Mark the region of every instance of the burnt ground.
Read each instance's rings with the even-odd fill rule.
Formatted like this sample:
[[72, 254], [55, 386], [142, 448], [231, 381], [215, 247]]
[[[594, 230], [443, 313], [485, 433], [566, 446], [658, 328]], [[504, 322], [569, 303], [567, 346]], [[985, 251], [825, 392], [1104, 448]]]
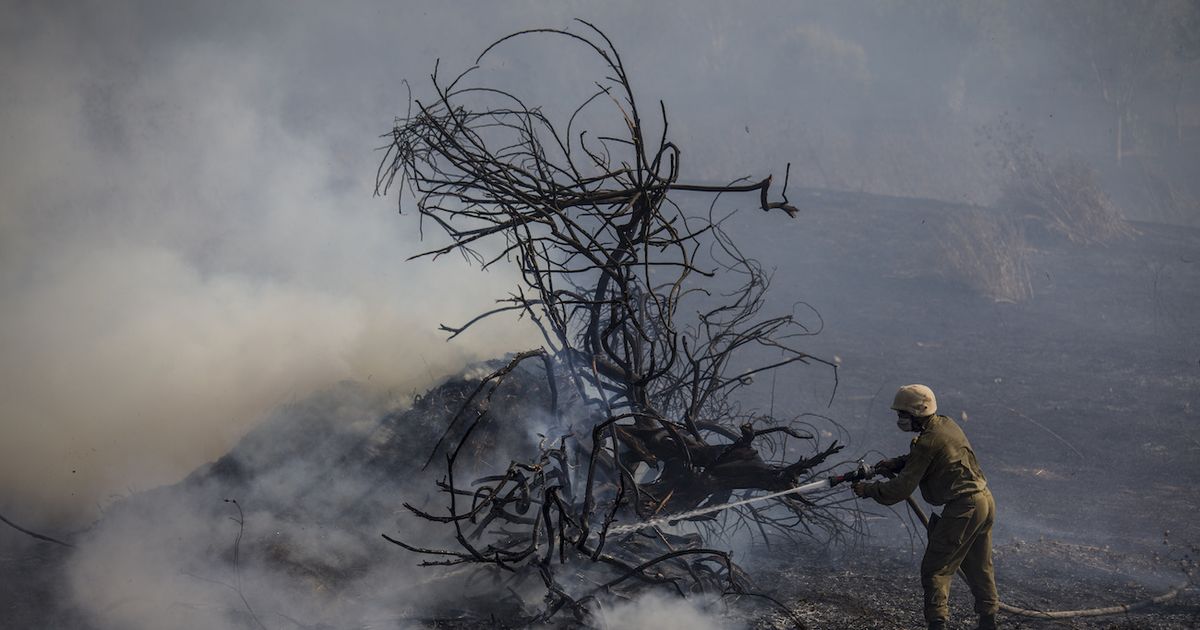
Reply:
[[[938, 392], [940, 411], [958, 419], [974, 444], [997, 500], [996, 563], [1002, 599], [1025, 608], [1077, 609], [1125, 603], [1162, 592], [1180, 580], [1176, 562], [1200, 543], [1200, 422], [1200, 316], [1200, 231], [1140, 223], [1136, 237], [1103, 245], [1080, 245], [1045, 237], [1031, 244], [1032, 300], [1001, 304], [981, 295], [969, 282], [946, 267], [940, 225], [971, 208], [929, 201], [809, 191], [805, 213], [787, 229], [763, 230], [770, 218], [756, 215], [734, 227], [740, 235], [762, 230], [751, 251], [776, 272], [772, 291], [779, 301], [801, 299], [818, 308], [825, 327], [806, 344], [813, 354], [839, 360], [838, 395], [826, 406], [833, 379], [817, 368], [774, 386], [775, 409], [818, 410], [838, 420], [853, 438], [849, 452], [893, 455], [907, 450], [906, 438], [894, 429], [887, 406], [896, 386], [909, 382], [927, 382]], [[914, 554], [899, 519], [884, 510], [885, 518], [872, 522], [875, 536], [862, 553], [850, 553], [826, 569], [763, 567], [764, 583], [785, 585], [773, 592], [791, 601], [811, 600], [813, 628], [915, 628], [920, 620], [919, 545]], [[1022, 622], [1019, 627], [1197, 628], [1200, 599], [1193, 590], [1169, 604], [1133, 614], [1066, 623]], [[956, 584], [957, 618], [973, 618], [965, 585]], [[757, 395], [767, 398], [770, 384], [763, 383]]]
[[[785, 584], [778, 594], [790, 594], [782, 599], [797, 610], [808, 627], [844, 630], [914, 628], [924, 627], [921, 611], [921, 590], [916, 576], [920, 561], [920, 548], [913, 553], [894, 547], [870, 547], [832, 562], [802, 557], [776, 561], [759, 567], [754, 576], [762, 584]], [[1017, 541], [996, 545], [995, 554], [1003, 602], [1031, 610], [1076, 610], [1135, 602], [1162, 594], [1181, 579], [1167, 565], [1139, 555], [1084, 545], [1073, 545], [1047, 540]], [[1196, 628], [1200, 622], [1200, 593], [1187, 590], [1171, 601], [1122, 615], [1050, 621], [1028, 619], [1000, 613], [1005, 628], [1046, 628], [1145, 629]], [[951, 628], [974, 628], [976, 619], [966, 584], [956, 580], [951, 592]], [[791, 621], [776, 612], [751, 615], [750, 628], [791, 628]], [[1129, 577], [1130, 573], [1146, 576], [1149, 570], [1158, 574], [1141, 582]]]
[[[891, 546], [866, 545], [839, 554], [836, 558], [823, 553], [763, 551], [751, 569], [756, 588], [788, 605], [809, 628], [835, 630], [890, 630], [925, 627], [920, 608], [922, 593], [916, 576], [922, 551], [916, 540], [913, 545]], [[995, 560], [1000, 569], [1001, 597], [1005, 603], [1032, 610], [1077, 610], [1137, 602], [1163, 594], [1182, 581], [1178, 568], [1179, 550], [1144, 554], [1082, 544], [1071, 544], [1047, 539], [1015, 540], [995, 546]], [[1172, 600], [1125, 614], [1051, 621], [1028, 619], [1001, 613], [1002, 627], [1032, 629], [1162, 630], [1200, 627], [1200, 591], [1185, 590]], [[792, 619], [775, 608], [747, 598], [727, 606], [711, 605], [707, 613], [716, 626], [770, 630], [794, 628]], [[951, 627], [963, 630], [975, 628], [975, 615], [966, 586], [957, 580], [951, 592]], [[478, 617], [429, 619], [417, 627], [444, 630], [482, 627]], [[517, 627], [489, 620], [488, 627]]]
[[[835, 420], [850, 443], [845, 454], [869, 460], [906, 451], [908, 438], [896, 431], [887, 408], [893, 388], [907, 382], [928, 382], [938, 394], [941, 411], [959, 420], [975, 446], [997, 501], [996, 565], [1002, 600], [1025, 608], [1074, 609], [1127, 603], [1162, 592], [1179, 581], [1179, 562], [1200, 540], [1200, 330], [1200, 230], [1139, 223], [1137, 237], [1104, 245], [1078, 245], [1048, 238], [1036, 243], [1031, 257], [1034, 297], [1019, 303], [997, 303], [946, 267], [940, 228], [952, 216], [974, 209], [934, 201], [806, 190], [791, 197], [804, 212], [795, 220], [749, 211], [728, 226], [748, 252], [775, 271], [768, 311], [786, 310], [799, 299], [815, 307], [823, 322], [820, 333], [803, 341], [806, 350], [839, 363], [836, 396], [830, 371], [818, 365], [755, 383], [746, 402], [763, 410], [770, 399], [776, 416], [818, 412]], [[847, 549], [752, 548], [737, 555], [763, 591], [795, 607], [812, 628], [904, 628], [920, 626], [919, 541], [907, 519], [876, 509], [870, 537]], [[104, 628], [72, 603], [63, 572], [71, 552], [6, 531], [0, 534], [0, 627]], [[396, 496], [378, 489], [410, 467], [418, 442], [403, 415], [392, 414], [368, 433], [346, 432], [316, 422], [302, 432], [324, 431], [320, 448], [303, 447], [320, 455], [318, 490], [351, 468], [362, 482], [348, 508], [392, 509]], [[252, 468], [234, 452], [175, 487], [189, 492], [219, 481], [223, 492], [246, 485], [253, 474], [284, 477], [294, 444], [277, 432], [278, 417], [250, 435], [238, 448], [256, 453]], [[1194, 589], [1163, 605], [1120, 616], [1061, 622], [1026, 621], [1004, 616], [1009, 628], [1188, 628], [1200, 626], [1200, 594]], [[247, 504], [264, 509], [283, 497], [291, 524], [303, 521], [306, 501], [329, 514], [323, 494], [306, 490], [278, 497], [242, 488]], [[779, 614], [741, 602], [728, 611], [728, 625], [787, 627]], [[452, 615], [435, 619], [408, 617], [401, 627], [476, 627], [502, 624], [485, 617]], [[956, 582], [952, 604], [959, 628], [974, 627], [966, 587]], [[412, 563], [393, 547], [374, 547], [360, 562]], [[339, 422], [363, 410], [335, 408]], [[228, 627], [255, 627], [231, 613]], [[289, 571], [313, 571], [299, 560]], [[378, 544], [378, 528], [362, 535]], [[423, 440], [437, 432], [422, 426]], [[214, 511], [213, 523], [228, 518]]]

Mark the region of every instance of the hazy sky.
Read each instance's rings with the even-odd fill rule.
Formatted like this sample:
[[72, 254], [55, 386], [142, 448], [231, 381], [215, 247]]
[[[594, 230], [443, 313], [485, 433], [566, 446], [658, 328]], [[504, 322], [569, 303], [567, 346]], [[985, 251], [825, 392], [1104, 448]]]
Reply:
[[[1073, 111], [1077, 126], [1061, 133], [1087, 155], [1108, 150], [1104, 134], [1086, 132], [1104, 108], [1073, 109], [1086, 90], [1054, 78], [1055, 42], [995, 27], [993, 5], [969, 5], [961, 14], [920, 7], [897, 13], [892, 3], [778, 3], [608, 2], [7, 2], [0, 31], [0, 431], [0, 510], [9, 515], [90, 515], [111, 496], [172, 481], [228, 448], [268, 407], [342, 379], [364, 380], [406, 396], [468, 359], [537, 345], [527, 329], [497, 325], [447, 345], [435, 325], [462, 320], [504, 294], [513, 281], [500, 270], [481, 275], [450, 258], [432, 264], [404, 262], [421, 249], [415, 217], [396, 215], [396, 198], [372, 197], [380, 136], [406, 107], [405, 78], [422, 98], [436, 58], [447, 73], [464, 69], [487, 43], [518, 28], [569, 25], [573, 16], [591, 19], [613, 37], [646, 104], [665, 99], [685, 161], [684, 178], [705, 180], [781, 171], [791, 159], [797, 184], [987, 202], [994, 193], [981, 153], [971, 153], [974, 126], [1008, 114], [1035, 130], [1045, 130], [1054, 112]], [[560, 41], [517, 46], [491, 57], [488, 76], [560, 108], [588, 87], [594, 64]], [[986, 100], [999, 82], [1011, 88], [1009, 101]], [[1041, 93], [1020, 109], [1015, 98]]]

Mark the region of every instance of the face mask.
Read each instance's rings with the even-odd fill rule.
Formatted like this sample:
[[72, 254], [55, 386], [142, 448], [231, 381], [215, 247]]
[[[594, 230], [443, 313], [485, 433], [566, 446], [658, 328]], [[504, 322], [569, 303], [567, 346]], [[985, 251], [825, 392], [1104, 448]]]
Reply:
[[913, 429], [911, 416], [905, 415], [902, 416], [898, 416], [897, 423], [896, 423], [898, 427], [901, 431], [908, 432], [912, 431]]

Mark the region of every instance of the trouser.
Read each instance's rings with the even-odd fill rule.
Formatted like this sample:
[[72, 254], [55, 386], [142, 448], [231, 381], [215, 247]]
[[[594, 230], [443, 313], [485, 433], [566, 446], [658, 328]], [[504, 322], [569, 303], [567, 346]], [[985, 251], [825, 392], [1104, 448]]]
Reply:
[[927, 621], [948, 620], [948, 600], [951, 581], [961, 566], [974, 597], [976, 614], [996, 614], [999, 602], [993, 569], [991, 532], [994, 520], [995, 504], [991, 493], [986, 490], [956, 499], [946, 505], [939, 520], [933, 525], [929, 533], [929, 540], [921, 565], [921, 576], [925, 599], [924, 614]]

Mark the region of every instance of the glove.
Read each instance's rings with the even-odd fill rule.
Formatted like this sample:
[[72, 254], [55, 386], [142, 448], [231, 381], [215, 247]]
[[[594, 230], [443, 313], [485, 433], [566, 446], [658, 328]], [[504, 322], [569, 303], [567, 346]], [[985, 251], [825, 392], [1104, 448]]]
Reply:
[[851, 485], [851, 489], [856, 496], [861, 498], [865, 496], [865, 490], [867, 483], [861, 482], [856, 482]]
[[885, 477], [892, 478], [903, 468], [904, 462], [897, 458], [882, 459], [874, 465], [874, 470]]

